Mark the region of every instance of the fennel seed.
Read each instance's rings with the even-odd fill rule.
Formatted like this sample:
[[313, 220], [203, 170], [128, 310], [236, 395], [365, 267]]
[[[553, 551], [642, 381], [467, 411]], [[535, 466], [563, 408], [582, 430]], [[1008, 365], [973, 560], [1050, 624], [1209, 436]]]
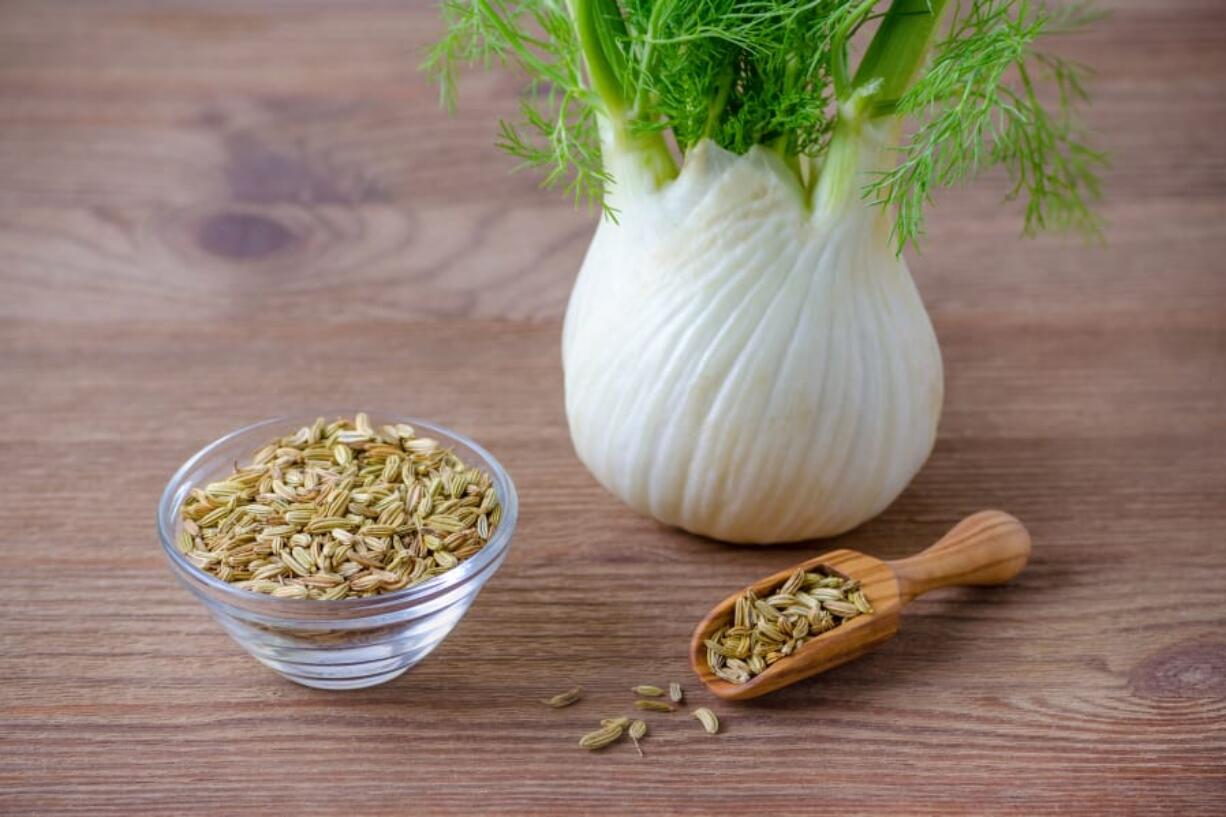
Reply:
[[631, 689], [632, 692], [642, 697], [661, 697], [665, 694], [664, 690], [657, 686], [644, 684], [636, 686]]
[[639, 756], [643, 758], [644, 754], [639, 743], [639, 741], [648, 733], [648, 728], [646, 722], [642, 720], [635, 720], [629, 725], [628, 734], [632, 741]]
[[175, 545], [194, 566], [242, 589], [283, 598], [334, 600], [393, 592], [445, 573], [483, 549], [501, 519], [501, 508], [489, 473], [468, 465], [433, 439], [419, 437], [407, 423], [374, 428], [364, 413], [352, 419], [322, 419], [269, 443], [254, 454], [250, 465], [238, 467], [224, 479], [191, 490], [180, 512], [182, 523]]
[[598, 750], [608, 746], [620, 739], [625, 727], [624, 719], [606, 719], [602, 724], [601, 728], [588, 733], [581, 737], [579, 741], [579, 747], [593, 751]]
[[708, 666], [716, 677], [733, 684], [744, 684], [778, 661], [792, 654], [810, 639], [858, 616], [872, 613], [873, 609], [858, 582], [828, 569], [824, 572], [797, 570], [764, 598], [759, 598], [751, 588], [736, 599], [732, 616], [705, 639]]
[[669, 704], [661, 701], [646, 699], [635, 700], [635, 707], [641, 710], [661, 712], [673, 712], [674, 708]]
[[579, 701], [582, 695], [582, 687], [576, 687], [548, 698], [542, 700], [543, 703], [554, 708], [561, 708], [569, 706]]
[[670, 700], [676, 703], [682, 702], [683, 698], [683, 690], [679, 683], [674, 681], [670, 683], [668, 696], [669, 695]]
[[699, 707], [693, 711], [692, 716], [700, 721], [705, 731], [709, 734], [714, 735], [718, 733], [719, 729], [719, 721], [715, 713], [705, 707]]

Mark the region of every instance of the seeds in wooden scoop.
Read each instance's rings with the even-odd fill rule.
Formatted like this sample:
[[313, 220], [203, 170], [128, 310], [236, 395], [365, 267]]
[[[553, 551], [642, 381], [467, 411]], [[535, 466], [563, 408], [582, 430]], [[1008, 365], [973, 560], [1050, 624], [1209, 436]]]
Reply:
[[798, 570], [764, 598], [759, 598], [751, 588], [737, 599], [732, 620], [717, 628], [705, 641], [709, 668], [718, 677], [733, 684], [742, 684], [801, 647], [807, 640], [859, 615], [872, 613], [873, 609], [857, 581], [839, 574]]
[[238, 469], [224, 479], [192, 490], [181, 510], [182, 528], [176, 542], [188, 561], [208, 573], [244, 589], [279, 597], [332, 600], [396, 591], [451, 570], [484, 548], [501, 519], [501, 507], [488, 472], [464, 464], [456, 454], [404, 424], [372, 427], [367, 416], [360, 413], [353, 419], [318, 420], [268, 444], [255, 454], [251, 464]]

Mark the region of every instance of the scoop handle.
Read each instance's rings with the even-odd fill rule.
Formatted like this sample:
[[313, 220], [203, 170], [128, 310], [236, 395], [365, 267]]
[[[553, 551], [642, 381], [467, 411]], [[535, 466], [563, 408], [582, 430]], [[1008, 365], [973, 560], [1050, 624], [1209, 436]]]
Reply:
[[1015, 517], [1000, 511], [990, 510], [976, 513], [962, 520], [936, 543], [920, 553], [904, 559], [887, 563], [897, 577], [901, 603], [905, 604], [917, 597], [934, 589], [947, 586], [994, 585], [1006, 583], [1017, 575], [1027, 563], [1031, 549], [1031, 538], [1024, 526]]

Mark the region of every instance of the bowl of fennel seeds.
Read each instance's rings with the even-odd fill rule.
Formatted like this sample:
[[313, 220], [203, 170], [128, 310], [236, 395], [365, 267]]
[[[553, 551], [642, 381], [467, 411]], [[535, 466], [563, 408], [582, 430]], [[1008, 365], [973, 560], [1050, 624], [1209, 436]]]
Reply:
[[333, 417], [277, 418], [243, 428], [204, 447], [169, 482], [158, 508], [159, 537], [174, 572], [235, 640], [258, 660], [299, 684], [332, 689], [359, 688], [385, 682], [409, 669], [443, 641], [505, 558], [515, 528], [518, 499], [507, 471], [477, 443], [443, 427], [423, 420], [355, 414]]

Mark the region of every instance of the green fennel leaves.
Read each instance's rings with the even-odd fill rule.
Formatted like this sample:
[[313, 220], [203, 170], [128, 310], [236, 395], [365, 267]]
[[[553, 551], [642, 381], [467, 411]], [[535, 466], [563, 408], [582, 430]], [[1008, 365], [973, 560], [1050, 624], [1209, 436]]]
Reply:
[[438, 79], [444, 103], [454, 102], [456, 68], [463, 64], [504, 65], [528, 77], [518, 120], [501, 122], [500, 145], [577, 199], [601, 201], [610, 179], [605, 162], [609, 149], [642, 156], [660, 185], [677, 173], [677, 160], [705, 138], [739, 155], [760, 144], [778, 153], [810, 191], [830, 154], [840, 117], [900, 118], [909, 124], [861, 195], [895, 211], [894, 236], [899, 250], [924, 232], [923, 210], [936, 188], [953, 185], [992, 165], [1004, 165], [1013, 180], [1008, 196], [1026, 202], [1025, 233], [1049, 227], [1095, 228], [1089, 205], [1098, 195], [1097, 171], [1104, 157], [1082, 142], [1073, 109], [1085, 100], [1080, 66], [1035, 51], [1039, 39], [1082, 21], [1076, 13], [1062, 13], [1030, 0], [529, 0], [446, 0], [441, 7], [448, 30], [430, 52], [424, 67]]
[[[989, 165], [1004, 165], [1013, 181], [1008, 197], [1026, 199], [1025, 234], [1052, 227], [1097, 231], [1097, 223], [1088, 205], [1100, 195], [1096, 170], [1104, 164], [1104, 156], [1081, 142], [1073, 108], [1087, 99], [1082, 83], [1083, 68], [1070, 62], [1034, 52], [1034, 44], [1042, 35], [1067, 28], [1073, 20], [1066, 15], [1055, 15], [1034, 3], [1003, 0], [981, 0], [954, 8], [948, 34], [936, 44], [927, 69], [892, 107], [891, 113], [919, 123], [902, 148], [897, 166], [881, 174], [869, 187], [870, 196], [897, 208], [894, 236], [900, 248], [923, 233], [923, 210], [934, 188], [951, 186]], [[1055, 86], [1056, 106], [1053, 112], [1041, 99], [1037, 85], [1042, 79]]]
[[608, 177], [602, 166], [597, 118], [602, 102], [588, 89], [583, 54], [571, 16], [562, 0], [534, 0], [530, 2], [505, 3], [500, 0], [449, 0], [440, 5], [447, 30], [430, 52], [423, 67], [439, 81], [441, 102], [450, 109], [456, 102], [456, 68], [466, 64], [499, 65], [517, 68], [530, 82], [520, 101], [520, 122], [501, 121], [498, 145], [519, 159], [526, 166], [545, 170], [544, 186], [561, 186], [576, 200], [600, 201]]

